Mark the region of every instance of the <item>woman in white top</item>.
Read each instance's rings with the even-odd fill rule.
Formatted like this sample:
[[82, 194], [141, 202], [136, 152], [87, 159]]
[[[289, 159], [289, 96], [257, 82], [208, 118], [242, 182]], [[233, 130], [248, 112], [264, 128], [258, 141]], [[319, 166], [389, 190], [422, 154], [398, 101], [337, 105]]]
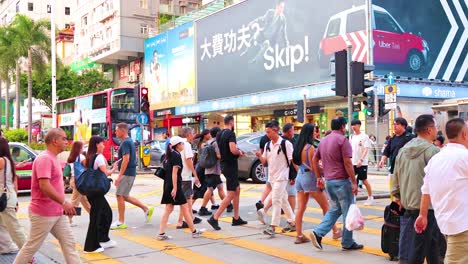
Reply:
[[[17, 181], [18, 179], [15, 170], [15, 164], [10, 153], [8, 142], [5, 138], [0, 138], [0, 195], [4, 193], [5, 181], [6, 183], [7, 201], [7, 205], [4, 211], [0, 212], [0, 229], [2, 234], [1, 241], [2, 247], [11, 245], [3, 245], [4, 243], [12, 244], [8, 234], [20, 250], [26, 241], [26, 236], [17, 218], [16, 213], [18, 204], [17, 193]], [[0, 249], [6, 251], [0, 253], [11, 253], [11, 248], [9, 249]], [[8, 233], [3, 232], [7, 229]]]
[[[85, 157], [82, 153], [83, 153], [83, 143], [80, 141], [75, 141], [72, 146], [70, 154], [67, 161], [71, 168], [70, 186], [72, 187], [72, 197], [70, 202], [76, 207], [81, 203], [84, 209], [90, 214], [90, 205], [86, 197], [80, 193], [78, 191], [75, 184], [75, 176], [74, 163], [79, 162], [84, 165]], [[73, 226], [72, 220], [73, 216], [69, 216], [70, 220], [70, 224]]]
[[[109, 238], [109, 232], [112, 221], [112, 211], [104, 195], [93, 195], [87, 197], [91, 205], [90, 220], [85, 243], [84, 248], [85, 253], [94, 253], [101, 252], [106, 248], [114, 247], [117, 243]], [[87, 167], [89, 167], [89, 162], [93, 162], [93, 169], [100, 170], [108, 176], [115, 172], [118, 163], [115, 163], [111, 170], [107, 170], [107, 161], [103, 155], [104, 145], [104, 141], [102, 137], [98, 136], [92, 136], [90, 140], [85, 162]]]

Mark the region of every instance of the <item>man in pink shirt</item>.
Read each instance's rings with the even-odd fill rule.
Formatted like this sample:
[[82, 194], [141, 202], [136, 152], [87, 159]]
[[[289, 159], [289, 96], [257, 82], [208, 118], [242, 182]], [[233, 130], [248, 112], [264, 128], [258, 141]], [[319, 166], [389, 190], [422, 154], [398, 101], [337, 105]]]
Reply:
[[75, 242], [69, 222], [68, 217], [64, 215], [76, 215], [74, 207], [70, 202], [65, 200], [62, 170], [59, 160], [57, 159], [57, 155], [65, 150], [67, 143], [67, 139], [65, 133], [62, 129], [55, 128], [48, 131], [45, 140], [47, 149], [38, 156], [33, 163], [31, 195], [32, 199], [29, 210], [31, 226], [29, 239], [20, 251], [15, 259], [14, 264], [25, 264], [29, 262], [45, 240], [49, 233], [56, 237], [61, 246], [66, 262], [70, 264], [77, 264], [81, 263], [79, 255], [75, 248]]

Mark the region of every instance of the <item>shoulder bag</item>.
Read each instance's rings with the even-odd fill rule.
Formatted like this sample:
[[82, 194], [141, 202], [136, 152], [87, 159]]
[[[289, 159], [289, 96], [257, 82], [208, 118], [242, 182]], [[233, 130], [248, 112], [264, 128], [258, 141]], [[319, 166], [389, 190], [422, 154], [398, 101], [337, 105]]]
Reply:
[[80, 176], [75, 176], [75, 181], [77, 189], [81, 194], [89, 196], [100, 195], [105, 195], [109, 191], [112, 179], [108, 178], [99, 168], [95, 170], [93, 168], [97, 155], [97, 153], [88, 164], [88, 168], [79, 175]]
[[3, 156], [4, 162], [5, 160], [4, 173], [4, 186], [3, 191], [0, 197], [0, 212], [2, 212], [6, 209], [7, 205], [7, 190], [8, 192], [7, 185], [7, 179], [6, 175], [7, 165], [7, 161]]

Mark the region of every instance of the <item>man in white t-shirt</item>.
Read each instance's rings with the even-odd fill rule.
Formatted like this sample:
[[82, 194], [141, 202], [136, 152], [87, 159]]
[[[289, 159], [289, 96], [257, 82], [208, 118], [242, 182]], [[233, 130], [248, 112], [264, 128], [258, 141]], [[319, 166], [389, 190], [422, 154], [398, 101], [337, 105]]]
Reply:
[[[179, 136], [188, 140], [184, 142], [184, 148], [181, 154], [183, 167], [181, 175], [182, 177], [182, 190], [187, 200], [187, 203], [189, 207], [189, 211], [192, 212], [192, 208], [193, 200], [192, 201], [193, 193], [193, 183], [198, 184], [200, 183], [196, 171], [194, 167], [193, 160], [194, 154], [192, 149], [191, 142], [193, 142], [194, 136], [193, 129], [190, 127], [184, 127], [181, 132]], [[187, 222], [183, 221], [183, 217], [182, 212], [180, 212], [178, 221], [177, 228], [188, 228]], [[201, 222], [201, 219], [192, 215], [193, 221], [195, 225]]]
[[369, 156], [369, 151], [371, 144], [370, 140], [368, 135], [360, 131], [361, 125], [361, 120], [353, 120], [351, 123], [352, 128], [354, 133], [351, 137], [352, 153], [352, 162], [354, 167], [355, 175], [357, 176], [357, 180], [362, 182], [365, 186], [368, 193], [368, 198], [364, 205], [372, 205], [374, 199], [372, 195], [372, 191], [371, 186], [367, 180], [367, 176]]
[[259, 150], [256, 154], [260, 161], [264, 164], [268, 163], [268, 180], [272, 187], [271, 193], [273, 210], [272, 214], [271, 225], [264, 229], [263, 233], [272, 237], [275, 235], [275, 227], [279, 226], [281, 218], [281, 208], [285, 212], [288, 224], [282, 231], [285, 232], [295, 231], [295, 215], [288, 201], [288, 196], [286, 188], [289, 183], [289, 164], [291, 164], [292, 159], [293, 147], [291, 142], [280, 137], [278, 133], [279, 129], [279, 124], [277, 121], [273, 120], [266, 125], [266, 131], [267, 135], [271, 141], [266, 144], [263, 153]]

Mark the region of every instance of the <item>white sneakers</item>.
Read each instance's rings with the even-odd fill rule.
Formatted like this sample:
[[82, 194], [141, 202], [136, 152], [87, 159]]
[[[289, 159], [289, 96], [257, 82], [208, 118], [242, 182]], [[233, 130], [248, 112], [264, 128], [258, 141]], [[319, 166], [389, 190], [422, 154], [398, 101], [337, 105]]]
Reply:
[[93, 251], [84, 251], [85, 254], [97, 253], [101, 253], [105, 250], [101, 247]]
[[371, 206], [372, 205], [374, 201], [374, 197], [373, 196], [369, 196], [364, 204], [364, 205], [369, 206]]
[[115, 241], [111, 240], [110, 240], [106, 242], [101, 242], [100, 244], [103, 249], [112, 248], [116, 246], [118, 244]]
[[111, 240], [110, 240], [106, 242], [101, 242], [100, 245], [101, 247], [93, 251], [84, 251], [85, 254], [97, 253], [101, 253], [104, 252], [104, 249], [111, 248], [115, 247], [117, 244], [115, 241]]

